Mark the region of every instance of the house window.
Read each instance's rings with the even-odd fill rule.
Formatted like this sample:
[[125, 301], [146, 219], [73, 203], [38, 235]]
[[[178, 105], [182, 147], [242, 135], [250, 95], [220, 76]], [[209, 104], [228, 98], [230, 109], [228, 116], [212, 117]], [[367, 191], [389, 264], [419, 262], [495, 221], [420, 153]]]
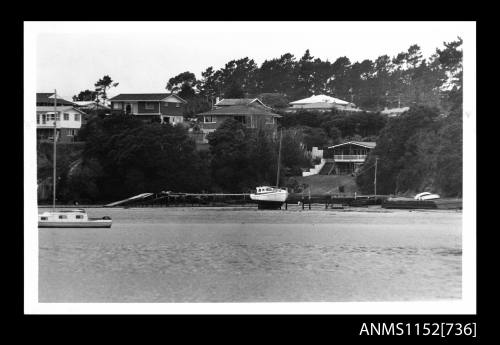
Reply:
[[246, 124], [247, 123], [247, 119], [246, 116], [234, 116], [234, 119], [238, 121], [243, 124]]
[[[48, 120], [53, 121], [54, 121], [54, 113], [50, 113], [52, 114], [49, 114], [49, 116]], [[56, 122], [57, 121], [60, 121], [60, 115], [58, 112], [55, 117]]]
[[113, 105], [113, 109], [122, 109], [122, 103], [118, 103], [114, 102]]
[[41, 115], [37, 114], [37, 124], [40, 124], [40, 116]]
[[145, 109], [152, 110], [154, 109], [154, 103], [148, 102], [146, 102], [145, 105]]
[[271, 117], [267, 118], [265, 123], [268, 124], [274, 124], [274, 117]]
[[80, 215], [76, 215], [76, 219], [81, 219], [84, 217]]
[[180, 107], [180, 103], [176, 103], [176, 108], [179, 108]]
[[64, 113], [63, 115], [63, 119], [66, 121], [69, 121], [69, 113]]
[[48, 220], [48, 217], [41, 217], [41, 220]]
[[46, 114], [42, 114], [42, 124], [46, 124]]
[[80, 120], [80, 114], [76, 114], [74, 115], [75, 117], [75, 121], [79, 122]]
[[215, 117], [213, 116], [204, 116], [204, 123], [215, 123], [216, 121], [215, 122]]
[[67, 136], [76, 136], [77, 134], [77, 130], [75, 129], [69, 129], [68, 132]]
[[170, 103], [166, 102], [164, 103], [165, 107], [168, 107], [170, 105], [168, 104]]
[[59, 219], [67, 219], [67, 216], [65, 215], [59, 215]]

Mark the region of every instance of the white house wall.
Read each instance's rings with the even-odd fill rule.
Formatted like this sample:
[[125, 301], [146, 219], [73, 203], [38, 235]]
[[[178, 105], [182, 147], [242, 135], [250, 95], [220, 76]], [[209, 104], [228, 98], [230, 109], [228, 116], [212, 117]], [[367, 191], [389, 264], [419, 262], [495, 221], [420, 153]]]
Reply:
[[[79, 129], [81, 128], [82, 114], [74, 109], [69, 109], [67, 110], [60, 110], [60, 117], [57, 123], [57, 128]], [[54, 121], [48, 119], [44, 125], [42, 122], [42, 114], [46, 114], [47, 117], [50, 117], [45, 113], [53, 113], [53, 109], [52, 111], [37, 111], [37, 115], [41, 118], [39, 123], [37, 123], [37, 128], [54, 128]], [[69, 120], [64, 120], [64, 113], [69, 114]], [[79, 115], [79, 121], [75, 121], [75, 115]]]

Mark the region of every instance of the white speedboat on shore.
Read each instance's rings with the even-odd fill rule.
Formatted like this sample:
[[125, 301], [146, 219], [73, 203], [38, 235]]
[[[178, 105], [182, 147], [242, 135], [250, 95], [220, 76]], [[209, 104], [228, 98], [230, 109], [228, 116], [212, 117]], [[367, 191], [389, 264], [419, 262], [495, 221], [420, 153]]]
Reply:
[[256, 193], [250, 194], [250, 199], [254, 201], [258, 204], [259, 208], [277, 208], [281, 207], [288, 197], [288, 193], [287, 189], [280, 188], [267, 186], [260, 186], [256, 188]]
[[65, 210], [46, 212], [38, 215], [38, 227], [41, 228], [110, 228], [112, 224], [112, 219], [106, 216], [101, 218], [89, 218], [84, 209], [71, 209], [69, 210]]
[[431, 200], [440, 199], [440, 195], [436, 194], [434, 194], [427, 192], [422, 192], [424, 193], [420, 193], [416, 195], [415, 195], [414, 199], [417, 200]]

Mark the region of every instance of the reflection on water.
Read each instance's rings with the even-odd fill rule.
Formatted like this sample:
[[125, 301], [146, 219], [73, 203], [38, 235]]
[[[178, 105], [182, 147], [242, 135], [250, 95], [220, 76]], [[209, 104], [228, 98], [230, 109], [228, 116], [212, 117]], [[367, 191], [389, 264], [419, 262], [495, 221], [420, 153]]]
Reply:
[[115, 223], [110, 230], [96, 229], [39, 229], [39, 256], [40, 274], [39, 297], [41, 302], [173, 302], [304, 301], [428, 300], [461, 298], [461, 213], [433, 212], [414, 213], [397, 211], [392, 213], [311, 211], [307, 212], [292, 212], [193, 208], [173, 209], [99, 210], [87, 210], [98, 216], [102, 213], [111, 214]]

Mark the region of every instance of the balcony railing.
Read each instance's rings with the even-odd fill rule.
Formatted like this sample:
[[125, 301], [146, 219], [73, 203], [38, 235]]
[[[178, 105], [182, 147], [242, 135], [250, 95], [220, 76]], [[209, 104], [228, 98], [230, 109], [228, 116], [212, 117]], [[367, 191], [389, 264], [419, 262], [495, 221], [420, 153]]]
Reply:
[[334, 160], [336, 161], [355, 162], [364, 162], [367, 156], [368, 155], [334, 155]]

